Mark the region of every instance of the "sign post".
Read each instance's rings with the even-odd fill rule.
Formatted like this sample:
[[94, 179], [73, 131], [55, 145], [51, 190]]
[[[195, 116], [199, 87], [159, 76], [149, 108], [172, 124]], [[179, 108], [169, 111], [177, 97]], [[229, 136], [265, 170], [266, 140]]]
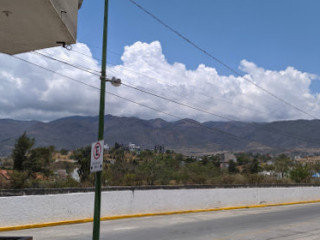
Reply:
[[99, 141], [92, 143], [91, 152], [91, 156], [90, 171], [91, 173], [95, 172], [102, 171], [103, 167], [103, 152], [104, 140], [100, 140], [102, 141]]
[[[101, 79], [100, 90], [100, 99], [99, 116], [99, 120], [98, 141], [105, 139], [104, 138], [104, 122], [105, 100], [106, 71], [107, 59], [107, 38], [108, 16], [108, 0], [105, 0], [104, 18], [103, 33], [103, 46], [102, 55], [101, 74], [100, 81]], [[93, 240], [99, 240], [100, 236], [100, 225], [101, 203], [101, 170], [95, 173], [95, 188], [94, 211], [93, 234]], [[100, 146], [103, 147], [103, 145]]]

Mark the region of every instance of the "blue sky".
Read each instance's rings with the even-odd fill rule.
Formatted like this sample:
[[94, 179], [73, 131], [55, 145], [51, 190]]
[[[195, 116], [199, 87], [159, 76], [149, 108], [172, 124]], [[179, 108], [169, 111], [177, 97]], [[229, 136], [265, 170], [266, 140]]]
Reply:
[[[209, 52], [237, 70], [242, 59], [251, 61], [266, 69], [275, 70], [285, 69], [289, 65], [301, 71], [320, 75], [320, 16], [319, 12], [320, 6], [320, 1], [314, 0], [303, 1], [299, 0], [283, 0], [279, 1], [273, 0], [264, 1], [242, 0], [161, 0], [138, 0], [136, 1], [168, 24]], [[109, 16], [108, 59], [109, 63], [117, 64], [121, 63], [120, 56], [123, 52], [124, 46], [131, 45], [137, 41], [150, 42], [156, 40], [160, 41], [165, 55], [169, 63], [178, 62], [185, 63], [188, 69], [194, 69], [201, 63], [216, 68], [220, 74], [227, 75], [232, 74], [211, 59], [210, 59], [159, 24], [127, 0], [109, 0]], [[103, 0], [96, 0], [94, 4], [90, 1], [85, 0], [79, 14], [78, 41], [87, 43], [96, 57], [101, 57], [101, 50], [96, 48], [102, 45]], [[313, 81], [311, 87], [312, 92], [320, 92], [320, 81]]]

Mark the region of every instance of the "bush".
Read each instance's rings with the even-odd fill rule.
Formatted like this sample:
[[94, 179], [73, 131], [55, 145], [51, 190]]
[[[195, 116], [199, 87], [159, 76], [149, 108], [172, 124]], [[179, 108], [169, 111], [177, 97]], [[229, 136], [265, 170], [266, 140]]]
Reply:
[[297, 183], [307, 183], [310, 179], [311, 175], [307, 166], [297, 165], [290, 171], [290, 178]]
[[29, 174], [26, 172], [18, 171], [14, 171], [10, 174], [11, 182], [11, 187], [13, 188], [20, 189], [24, 188], [31, 187], [31, 185], [29, 179]]

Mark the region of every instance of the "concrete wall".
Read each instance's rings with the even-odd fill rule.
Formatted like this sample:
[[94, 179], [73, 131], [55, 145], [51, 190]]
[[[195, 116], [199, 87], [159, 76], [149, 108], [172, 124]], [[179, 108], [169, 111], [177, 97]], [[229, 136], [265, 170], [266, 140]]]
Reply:
[[[132, 191], [128, 190], [120, 191], [108, 191], [102, 193], [102, 204], [101, 217], [148, 213], [153, 213], [184, 210], [208, 209], [221, 207], [281, 203], [300, 201], [320, 200], [320, 187], [294, 187], [286, 188], [280, 187], [278, 188], [245, 188], [223, 189], [181, 189], [169, 190], [165, 189], [149, 190], [140, 190]], [[90, 218], [93, 216], [93, 209], [94, 193], [79, 193], [48, 195], [36, 195], [12, 197], [4, 197], [0, 198], [0, 227], [13, 226], [41, 223]]]

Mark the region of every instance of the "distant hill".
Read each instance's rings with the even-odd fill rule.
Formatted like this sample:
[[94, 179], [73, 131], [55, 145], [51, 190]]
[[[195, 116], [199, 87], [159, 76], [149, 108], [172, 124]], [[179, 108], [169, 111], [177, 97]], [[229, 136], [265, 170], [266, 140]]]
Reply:
[[[268, 123], [230, 122], [210, 122], [200, 123], [194, 120], [186, 119], [174, 122], [168, 122], [161, 119], [144, 120], [132, 117], [118, 117], [107, 115], [105, 118], [105, 142], [112, 146], [116, 142], [126, 144], [131, 142], [141, 146], [143, 148], [153, 148], [153, 146], [159, 144], [164, 145], [166, 149], [171, 149], [188, 154], [192, 154], [207, 153], [219, 151], [248, 151], [267, 152], [304, 149], [320, 149], [320, 120], [305, 120], [283, 121]], [[17, 138], [26, 130], [28, 136], [35, 138], [37, 146], [44, 146], [53, 145], [58, 149], [62, 148], [73, 149], [90, 144], [97, 139], [98, 123], [98, 117], [85, 117], [76, 116], [60, 119], [47, 123], [36, 121], [19, 121], [8, 119], [4, 119], [0, 120], [0, 155], [9, 155]]]

